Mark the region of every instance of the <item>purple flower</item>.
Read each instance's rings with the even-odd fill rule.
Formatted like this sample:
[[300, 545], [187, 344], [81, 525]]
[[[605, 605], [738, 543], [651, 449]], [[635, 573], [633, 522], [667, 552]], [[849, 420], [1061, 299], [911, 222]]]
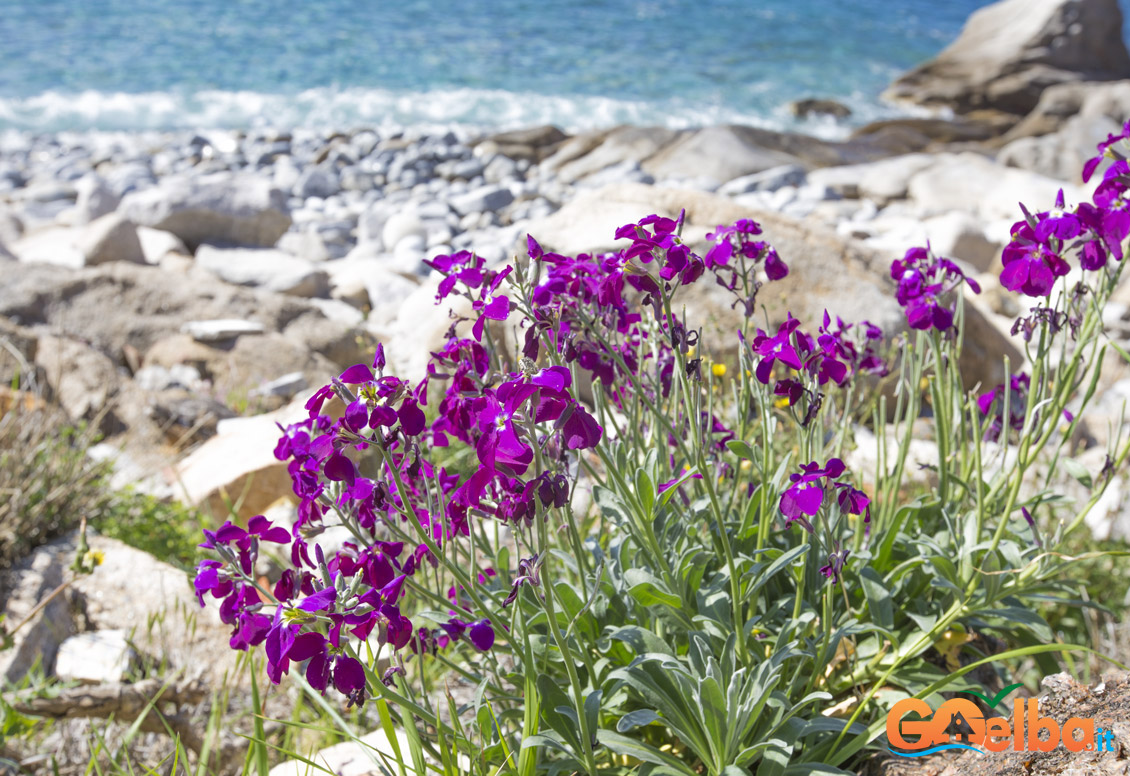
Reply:
[[561, 427], [566, 449], [573, 450], [594, 448], [599, 442], [603, 433], [603, 429], [595, 419], [578, 403], [574, 402], [572, 406], [572, 411], [566, 415]]
[[1080, 220], [1076, 214], [1065, 212], [1064, 192], [1060, 189], [1055, 203], [1054, 210], [1036, 215], [1037, 224], [1034, 231], [1035, 239], [1040, 242], [1045, 242], [1053, 236], [1061, 240], [1069, 240], [1079, 235], [1081, 231]]
[[517, 599], [519, 589], [522, 585], [527, 583], [535, 587], [540, 587], [540, 575], [541, 560], [538, 553], [534, 553], [531, 557], [519, 560], [518, 572], [514, 579], [510, 592], [501, 606], [507, 607]]
[[[983, 438], [997, 442], [1005, 426], [1004, 411], [1005, 384], [1001, 384], [978, 397], [978, 405], [982, 415], [992, 418]], [[1025, 373], [1018, 373], [1010, 377], [1007, 389], [1009, 393], [1009, 410], [1008, 427], [1019, 432], [1023, 427], [1031, 378]]]
[[469, 636], [470, 640], [475, 647], [481, 651], [486, 652], [493, 646], [495, 639], [495, 633], [493, 627], [488, 619], [483, 619], [472, 624], [469, 629]]
[[831, 482], [843, 474], [846, 468], [840, 459], [832, 458], [822, 467], [816, 462], [802, 465], [802, 473], [789, 475], [792, 484], [782, 495], [779, 506], [781, 513], [785, 516], [787, 525], [797, 522], [810, 533], [814, 531], [809, 519], [817, 514], [824, 502], [825, 490]]
[[755, 371], [756, 378], [764, 385], [768, 385], [772, 370], [777, 361], [798, 370], [802, 368], [802, 363], [796, 350], [790, 340], [792, 332], [798, 328], [800, 322], [788, 313], [786, 321], [780, 325], [776, 334], [771, 337], [759, 329], [751, 344], [754, 353], [761, 357]]
[[822, 567], [818, 570], [835, 585], [840, 583], [842, 579], [842, 572], [849, 556], [852, 552], [846, 548], [841, 550], [838, 541], [834, 552], [828, 554], [828, 564]]
[[967, 277], [955, 263], [945, 258], [935, 258], [929, 248], [916, 247], [908, 250], [903, 259], [892, 261], [891, 276], [898, 284], [896, 300], [906, 309], [909, 327], [920, 330], [936, 329], [944, 332], [953, 326], [953, 307], [941, 301], [965, 282], [974, 293], [980, 293], [980, 287], [975, 281]]
[[1041, 243], [1025, 242], [1021, 236], [1014, 236], [1014, 241], [1005, 248], [1002, 254], [1004, 266], [1000, 279], [1003, 286], [1012, 291], [1019, 292], [1032, 297], [1045, 297], [1051, 292], [1056, 278], [1066, 274], [1069, 270], [1068, 263]]
[[791, 379], [787, 379], [777, 381], [774, 387], [774, 395], [787, 398], [787, 406], [794, 406], [800, 399], [805, 391], [803, 385], [800, 381]]
[[486, 319], [500, 322], [507, 320], [510, 310], [510, 299], [504, 295], [494, 295], [502, 281], [512, 272], [513, 267], [508, 266], [503, 270], [496, 274], [490, 284], [483, 291], [480, 299], [473, 303], [473, 309], [480, 314], [471, 328], [475, 341], [481, 341]]
[[365, 686], [365, 675], [363, 666], [355, 659], [344, 654], [320, 633], [310, 632], [296, 637], [284, 656], [295, 662], [309, 661], [306, 670], [306, 679], [314, 689], [324, 693], [331, 679], [335, 688], [344, 695], [352, 697]]

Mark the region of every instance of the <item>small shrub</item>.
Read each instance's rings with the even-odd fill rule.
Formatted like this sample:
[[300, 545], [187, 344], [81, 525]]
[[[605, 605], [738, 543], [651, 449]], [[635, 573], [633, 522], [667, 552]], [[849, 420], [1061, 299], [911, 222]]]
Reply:
[[81, 515], [92, 517], [100, 514], [105, 507], [107, 495], [103, 483], [107, 474], [107, 467], [87, 457], [86, 451], [96, 438], [89, 426], [72, 426], [60, 410], [40, 404], [17, 402], [0, 416], [0, 569], [5, 569], [36, 547], [79, 526]]

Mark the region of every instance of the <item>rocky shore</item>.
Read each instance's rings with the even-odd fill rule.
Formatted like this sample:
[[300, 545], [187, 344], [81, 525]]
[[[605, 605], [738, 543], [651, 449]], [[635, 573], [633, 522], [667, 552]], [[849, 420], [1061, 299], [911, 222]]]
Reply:
[[[980, 279], [985, 293], [967, 300], [967, 382], [990, 387], [1002, 381], [1001, 355], [1023, 363], [1007, 332], [1020, 309], [997, 289], [1001, 253], [1022, 203], [1045, 210], [1061, 188], [1070, 203], [1089, 196], [1077, 174], [1098, 141], [1130, 119], [1130, 66], [1116, 0], [1006, 0], [973, 16], [957, 43], [892, 86], [891, 97], [946, 110], [935, 118], [910, 118], [862, 127], [843, 143], [730, 125], [688, 130], [626, 126], [572, 136], [552, 126], [484, 136], [455, 127], [378, 132], [372, 129], [32, 135], [8, 132], [0, 140], [0, 384], [43, 394], [76, 421], [96, 422], [106, 439], [94, 452], [116, 460], [118, 481], [222, 515], [236, 495], [242, 517], [273, 511], [285, 518], [290, 481], [272, 452], [279, 424], [301, 414], [305, 396], [343, 368], [368, 358], [379, 340], [401, 376], [416, 377], [452, 322], [434, 303], [436, 279], [425, 260], [468, 248], [495, 264], [524, 251], [527, 232], [549, 250], [573, 253], [613, 248], [614, 229], [651, 213], [687, 214], [686, 238], [699, 245], [712, 227], [746, 216], [756, 219], [792, 270], [779, 298], [763, 300], [771, 317], [817, 320], [825, 308], [847, 320], [871, 319], [892, 334], [906, 325], [891, 292], [888, 265], [909, 247], [927, 243]], [[1080, 462], [1096, 471], [1130, 385], [1130, 374], [1113, 361], [1104, 378], [1100, 413]], [[1096, 537], [1130, 538], [1130, 490], [1120, 478], [1091, 516]], [[28, 654], [55, 655], [72, 629], [53, 635], [42, 615], [22, 646], [0, 663], [8, 680], [26, 671]], [[33, 557], [4, 605], [10, 619], [20, 620], [51, 585]], [[734, 312], [704, 288], [690, 310], [705, 324], [725, 331]], [[1130, 287], [1110, 306], [1109, 336], [1130, 348]], [[62, 573], [49, 553], [39, 566]], [[1, 387], [4, 408], [13, 401], [13, 390]]]
[[[950, 48], [892, 85], [893, 97], [931, 106], [946, 94], [948, 115], [866, 125], [841, 143], [735, 125], [685, 130], [625, 126], [571, 136], [552, 126], [483, 136], [460, 127], [322, 132], [303, 130], [31, 135], [10, 132], [0, 137], [0, 319], [8, 348], [0, 352], [0, 378], [41, 385], [75, 420], [96, 420], [107, 441], [97, 450], [117, 460], [121, 480], [169, 497], [220, 507], [224, 495], [250, 478], [257, 483], [243, 505], [250, 515], [280, 497], [268, 443], [278, 412], [382, 341], [401, 374], [417, 377], [451, 322], [435, 305], [429, 258], [470, 248], [495, 265], [523, 251], [527, 232], [549, 249], [571, 253], [612, 249], [614, 229], [650, 213], [687, 211], [687, 237], [698, 242], [717, 224], [753, 216], [793, 269], [778, 300], [764, 300], [771, 318], [818, 318], [826, 308], [848, 320], [870, 318], [892, 334], [905, 324], [888, 290], [889, 259], [925, 242], [981, 278], [986, 293], [970, 300], [967, 381], [988, 387], [1002, 381], [1001, 355], [1022, 361], [1006, 334], [1019, 311], [994, 280], [1020, 202], [1042, 209], [1063, 189], [1069, 203], [1088, 196], [1077, 173], [1098, 140], [1130, 118], [1130, 58], [1120, 37], [1103, 34], [1099, 19], [1120, 20], [1115, 0], [1007, 0], [975, 14]], [[706, 290], [690, 304], [706, 325], [728, 331], [733, 312]], [[1112, 336], [1130, 337], [1130, 293], [1113, 307]], [[1103, 531], [1130, 535], [1130, 517], [1118, 517]], [[1008, 19], [1023, 20], [1026, 38], [1000, 26]], [[1130, 385], [1112, 377], [1113, 396], [1130, 395]], [[1008, 38], [1007, 48], [985, 42]]]

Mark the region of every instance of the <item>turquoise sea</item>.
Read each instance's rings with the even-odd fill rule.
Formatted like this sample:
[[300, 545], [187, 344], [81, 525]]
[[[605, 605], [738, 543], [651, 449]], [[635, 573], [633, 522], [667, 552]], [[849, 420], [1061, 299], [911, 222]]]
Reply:
[[[628, 123], [688, 126], [734, 121], [772, 127], [796, 127], [785, 106], [798, 97], [831, 97], [851, 106], [856, 124], [895, 113], [876, 98], [899, 72], [933, 55], [955, 36], [981, 0], [579, 0], [402, 0], [2, 0], [0, 8], [0, 130], [143, 129], [274, 126], [350, 127], [365, 124], [459, 123], [487, 127], [517, 127], [549, 122], [571, 129]], [[831, 123], [813, 122], [800, 128], [827, 136], [846, 130]]]

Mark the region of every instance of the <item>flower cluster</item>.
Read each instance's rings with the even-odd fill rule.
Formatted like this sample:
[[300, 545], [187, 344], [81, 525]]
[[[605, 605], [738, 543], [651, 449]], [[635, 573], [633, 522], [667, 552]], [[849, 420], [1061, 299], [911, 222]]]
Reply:
[[[740, 219], [732, 225], [719, 225], [715, 231], [707, 234], [706, 238], [714, 243], [705, 256], [705, 266], [714, 272], [718, 283], [736, 296], [734, 306], [741, 304], [746, 317], [752, 317], [756, 310], [756, 296], [763, 283], [755, 277], [757, 269], [763, 268], [765, 278], [770, 281], [781, 280], [788, 275], [789, 269], [776, 250], [765, 241], [752, 239], [762, 233], [760, 225], [751, 219]], [[739, 280], [742, 286], [739, 290]]]
[[[1031, 379], [1028, 374], [1022, 372], [1010, 376], [1008, 385], [1002, 384], [978, 396], [978, 406], [983, 416], [991, 419], [984, 435], [984, 440], [998, 441], [1006, 426], [1013, 431], [1019, 432], [1023, 429], [1028, 405], [1028, 399], [1031, 388]], [[1074, 420], [1074, 415], [1069, 410], [1063, 410], [1063, 419], [1069, 423]], [[1008, 406], [1008, 418], [1004, 418], [1006, 398]], [[1037, 412], [1033, 422], [1037, 422], [1039, 413]]]
[[1130, 164], [1114, 147], [1119, 140], [1130, 139], [1130, 121], [1119, 134], [1112, 134], [1098, 146], [1099, 154], [1084, 165], [1083, 180], [1089, 181], [1105, 158], [1111, 159], [1094, 191], [1091, 202], [1080, 202], [1074, 210], [1067, 209], [1062, 189], [1058, 194], [1053, 209], [1033, 214], [1024, 208], [1025, 218], [1012, 226], [1011, 239], [1002, 256], [1004, 267], [1000, 280], [1005, 288], [1035, 298], [1048, 297], [1057, 279], [1070, 272], [1069, 257], [1076, 256], [1081, 270], [1096, 271], [1106, 266], [1109, 260], [1121, 261], [1123, 254], [1122, 244], [1130, 234], [1130, 200], [1125, 196], [1130, 184]]
[[[876, 351], [883, 339], [881, 329], [865, 320], [857, 327], [837, 318], [833, 327], [831, 316], [825, 311], [822, 324], [815, 337], [800, 330], [800, 321], [789, 314], [773, 336], [759, 328], [749, 344], [752, 354], [757, 360], [754, 377], [765, 386], [773, 382], [773, 391], [782, 406], [796, 406], [803, 396], [808, 396], [808, 406], [801, 424], [806, 427], [821, 405], [823, 394], [821, 389], [829, 382], [841, 387], [855, 374], [885, 375], [888, 371], [886, 364]], [[780, 373], [788, 373], [775, 379]]]
[[834, 492], [836, 502], [843, 514], [862, 515], [864, 519], [865, 531], [869, 532], [870, 522], [870, 499], [864, 492], [855, 488], [850, 483], [838, 481], [847, 471], [843, 461], [837, 458], [831, 458], [823, 466], [815, 461], [801, 465], [801, 472], [790, 474], [790, 486], [780, 497], [779, 510], [785, 518], [787, 527], [797, 523], [811, 534], [815, 531], [810, 518], [815, 518], [825, 504], [825, 497]]
[[[197, 594], [221, 599], [221, 616], [233, 627], [232, 646], [241, 650], [265, 644], [270, 679], [276, 683], [299, 663], [317, 690], [333, 686], [357, 704], [365, 702], [365, 672], [357, 657], [361, 643], [402, 656], [384, 679], [393, 682], [405, 658], [463, 642], [480, 651], [494, 648], [504, 610], [517, 600], [521, 587], [539, 588], [544, 553], [521, 558], [504, 601], [495, 569], [481, 569], [450, 589], [446, 613], [429, 612], [430, 627], [413, 623], [412, 614], [428, 599], [424, 569], [439, 568], [454, 540], [471, 535], [474, 520], [498, 520], [521, 532], [569, 503], [581, 453], [599, 445], [606, 431], [575, 390], [582, 376], [622, 411], [634, 397], [650, 404], [670, 400], [676, 380], [701, 380], [701, 358], [693, 355], [698, 335], [671, 312], [673, 295], [711, 274], [750, 308], [761, 281], [783, 279], [789, 270], [751, 219], [716, 228], [703, 258], [679, 238], [683, 220], [652, 216], [616, 230], [625, 247], [609, 254], [566, 256], [548, 252], [529, 236], [527, 261], [496, 270], [468, 250], [428, 261], [439, 276], [437, 303], [459, 295], [469, 302], [470, 318], [455, 320], [442, 347], [430, 354], [423, 378], [413, 382], [390, 373], [383, 346], [377, 346], [372, 362], [353, 365], [309, 397], [305, 418], [281, 430], [274, 456], [287, 464], [298, 515], [289, 531], [256, 516], [245, 529], [229, 524], [208, 536], [205, 545], [220, 557], [200, 563], [196, 579]], [[773, 337], [759, 330], [751, 343], [758, 380], [767, 385], [775, 365], [794, 370], [773, 388], [791, 404], [808, 392], [807, 424], [819, 409], [824, 385], [844, 385], [854, 373], [883, 374], [886, 368], [876, 350], [883, 336], [872, 324], [848, 325], [826, 314], [816, 336], [802, 332], [791, 314]], [[737, 468], [723, 459], [736, 434], [711, 411], [675, 409], [659, 437], [668, 440], [667, 468], [680, 475], [659, 485], [661, 495], [704, 478], [685, 448], [691, 436], [705, 443], [714, 478], [736, 477]], [[808, 466], [782, 501], [785, 513], [810, 529], [825, 486], [834, 488], [843, 510], [869, 516], [867, 496], [836, 480], [843, 466], [834, 460], [820, 472]], [[254, 574], [261, 543], [277, 543], [289, 552], [290, 565], [270, 588]], [[456, 447], [469, 452], [473, 464], [452, 471], [428, 453]], [[331, 546], [320, 539], [328, 527], [345, 528], [352, 539]], [[517, 332], [513, 356], [498, 346]], [[467, 323], [470, 336], [458, 335], [458, 323]]]
[[[984, 436], [985, 440], [998, 441], [1006, 423], [1011, 430], [1018, 431], [1022, 429], [1026, 412], [1027, 397], [1030, 389], [1030, 377], [1025, 373], [1018, 373], [1010, 376], [1008, 386], [1001, 384], [978, 396], [978, 406], [983, 416], [992, 418]], [[1004, 418], [1006, 393], [1007, 391], [1008, 418]]]
[[952, 301], [947, 301], [962, 283], [967, 284], [974, 293], [980, 293], [980, 286], [968, 276], [951, 260], [934, 256], [929, 248], [916, 247], [908, 250], [903, 258], [892, 262], [890, 275], [898, 283], [896, 299], [905, 310], [909, 326], [913, 329], [945, 332], [954, 326], [954, 309]]

